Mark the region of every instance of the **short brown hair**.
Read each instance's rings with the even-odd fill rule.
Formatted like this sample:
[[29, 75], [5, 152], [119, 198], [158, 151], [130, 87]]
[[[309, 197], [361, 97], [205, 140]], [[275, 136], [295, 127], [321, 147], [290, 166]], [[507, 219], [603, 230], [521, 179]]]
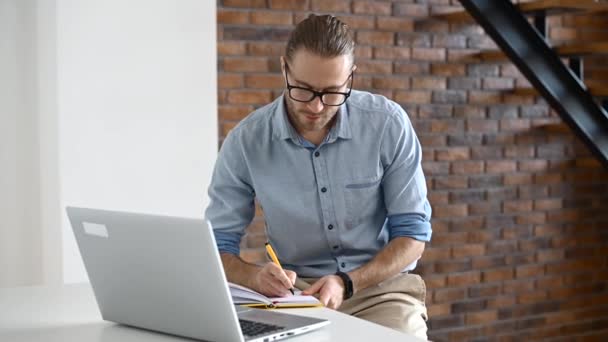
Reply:
[[331, 15], [320, 15], [310, 14], [308, 17], [296, 25], [295, 29], [291, 32], [286, 47], [285, 56], [288, 60], [292, 60], [293, 56], [298, 49], [303, 48], [322, 57], [335, 57], [343, 55], [350, 55], [352, 61], [354, 58], [354, 51], [355, 43], [348, 25]]

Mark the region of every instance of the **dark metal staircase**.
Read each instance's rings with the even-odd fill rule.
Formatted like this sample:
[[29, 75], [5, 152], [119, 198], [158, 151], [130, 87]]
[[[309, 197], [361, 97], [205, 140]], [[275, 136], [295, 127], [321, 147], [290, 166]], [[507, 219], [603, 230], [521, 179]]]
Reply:
[[[500, 61], [505, 56], [512, 61], [533, 86], [586, 144], [595, 155], [608, 167], [608, 106], [604, 107], [596, 101], [592, 93], [602, 96], [606, 88], [597, 85], [589, 90], [583, 82], [583, 66], [581, 56], [590, 53], [608, 53], [608, 43], [599, 43], [568, 46], [551, 47], [546, 40], [546, 16], [552, 11], [580, 10], [600, 11], [608, 9], [608, 5], [604, 2], [579, 0], [575, 2], [569, 1], [543, 1], [554, 7], [549, 6], [541, 7], [543, 0], [515, 5], [508, 0], [459, 0], [471, 16], [477, 21], [503, 52], [482, 52], [476, 56], [481, 61]], [[466, 20], [467, 15], [460, 12], [444, 15], [447, 19], [451, 16], [457, 20]], [[569, 66], [565, 65], [559, 55], [568, 56]], [[523, 13], [535, 16], [531, 24]]]

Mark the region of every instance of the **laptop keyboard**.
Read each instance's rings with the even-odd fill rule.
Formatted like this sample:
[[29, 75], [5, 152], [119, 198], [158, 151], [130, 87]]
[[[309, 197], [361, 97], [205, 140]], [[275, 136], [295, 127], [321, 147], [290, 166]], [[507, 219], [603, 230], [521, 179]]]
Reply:
[[243, 335], [248, 336], [256, 336], [276, 331], [283, 329], [283, 327], [270, 324], [268, 324], [252, 321], [241, 319], [239, 321]]

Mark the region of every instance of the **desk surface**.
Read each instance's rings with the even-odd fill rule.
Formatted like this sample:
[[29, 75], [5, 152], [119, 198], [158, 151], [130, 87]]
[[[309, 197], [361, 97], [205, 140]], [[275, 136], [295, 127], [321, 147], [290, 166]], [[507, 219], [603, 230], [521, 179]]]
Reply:
[[[129, 327], [102, 320], [89, 284], [80, 284], [61, 287], [31, 287], [0, 289], [0, 341], [27, 342], [41, 341], [50, 342], [86, 342], [90, 341], [101, 342], [119, 341], [130, 342], [159, 342], [192, 341], [191, 340]], [[378, 325], [325, 308], [311, 308], [309, 309], [289, 309], [284, 312], [302, 315], [329, 319], [331, 324], [319, 330], [287, 340], [291, 342], [314, 341], [368, 341], [377, 340], [385, 342], [398, 341], [402, 342], [419, 341], [418, 339]]]

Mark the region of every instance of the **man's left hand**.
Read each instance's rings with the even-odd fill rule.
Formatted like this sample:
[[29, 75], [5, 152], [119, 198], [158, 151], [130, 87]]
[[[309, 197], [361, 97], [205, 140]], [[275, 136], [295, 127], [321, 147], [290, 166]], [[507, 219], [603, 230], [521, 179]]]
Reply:
[[321, 278], [307, 289], [301, 292], [304, 295], [313, 295], [318, 294], [319, 301], [328, 308], [333, 309], [339, 308], [343, 301], [345, 287], [341, 278], [335, 275], [328, 275]]

